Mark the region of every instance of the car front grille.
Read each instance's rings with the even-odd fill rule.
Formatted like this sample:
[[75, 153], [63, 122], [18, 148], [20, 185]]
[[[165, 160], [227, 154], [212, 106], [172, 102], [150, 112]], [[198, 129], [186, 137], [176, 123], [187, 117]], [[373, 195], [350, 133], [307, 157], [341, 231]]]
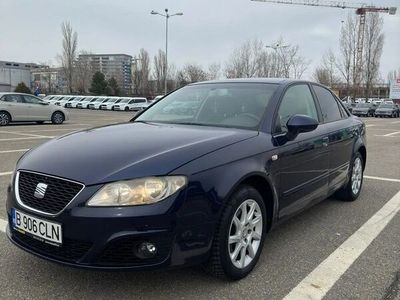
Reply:
[[[18, 172], [18, 183], [17, 195], [22, 203], [29, 208], [50, 214], [57, 214], [67, 206], [69, 202], [71, 202], [83, 188], [83, 184], [78, 183], [67, 180], [41, 174], [34, 173], [23, 171]], [[44, 197], [40, 199], [34, 195], [39, 183], [46, 184], [47, 186], [44, 193]]]
[[21, 233], [15, 230], [12, 230], [13, 237], [16, 242], [29, 249], [40, 254], [62, 260], [72, 262], [79, 260], [88, 252], [92, 245], [92, 243], [84, 241], [78, 241], [64, 238], [62, 245], [58, 246], [54, 246], [38, 240], [30, 236]]
[[171, 246], [171, 237], [157, 237], [148, 240], [156, 245], [157, 251], [156, 256], [149, 258], [142, 258], [138, 257], [136, 250], [143, 241], [142, 239], [130, 237], [125, 237], [119, 238], [110, 242], [102, 253], [97, 260], [96, 264], [106, 266], [138, 266], [148, 264], [154, 264], [163, 262], [168, 256], [170, 252]]

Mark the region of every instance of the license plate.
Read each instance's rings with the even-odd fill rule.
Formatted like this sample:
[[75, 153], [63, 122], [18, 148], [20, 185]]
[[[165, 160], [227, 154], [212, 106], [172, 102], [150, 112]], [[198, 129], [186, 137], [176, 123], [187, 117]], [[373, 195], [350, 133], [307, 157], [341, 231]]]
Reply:
[[29, 235], [43, 242], [57, 246], [60, 246], [62, 243], [62, 226], [57, 223], [48, 221], [26, 214], [15, 209], [12, 209], [12, 216], [13, 228], [21, 233]]

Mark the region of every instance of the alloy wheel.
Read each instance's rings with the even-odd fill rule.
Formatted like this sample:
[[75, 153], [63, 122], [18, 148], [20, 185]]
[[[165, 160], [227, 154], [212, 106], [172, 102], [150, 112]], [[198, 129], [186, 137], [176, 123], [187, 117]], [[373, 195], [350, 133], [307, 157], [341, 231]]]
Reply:
[[61, 113], [58, 113], [54, 114], [53, 118], [53, 122], [56, 124], [61, 124], [64, 120], [64, 118], [62, 114]]
[[354, 160], [353, 167], [351, 180], [352, 184], [352, 191], [354, 195], [357, 195], [359, 192], [361, 187], [362, 179], [362, 166], [361, 159], [358, 157]]
[[248, 266], [252, 262], [256, 255], [260, 246], [263, 228], [263, 218], [260, 206], [258, 204], [255, 200], [249, 199], [243, 202], [238, 208], [233, 216], [230, 227], [229, 232], [228, 250], [231, 261], [235, 267], [242, 269]]
[[3, 126], [8, 124], [10, 120], [9, 115], [6, 113], [2, 112], [1, 114], [0, 112], [0, 125], [2, 125]]

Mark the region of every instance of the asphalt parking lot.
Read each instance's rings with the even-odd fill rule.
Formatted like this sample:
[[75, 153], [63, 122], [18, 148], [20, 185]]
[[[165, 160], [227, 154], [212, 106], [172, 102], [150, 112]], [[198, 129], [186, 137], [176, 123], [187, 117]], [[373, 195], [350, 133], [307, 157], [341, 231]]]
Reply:
[[[6, 189], [17, 160], [27, 150], [52, 138], [75, 131], [96, 126], [128, 121], [132, 115], [126, 112], [71, 110], [71, 120], [59, 126], [48, 124], [18, 124], [0, 128], [0, 299], [76, 299], [142, 298], [147, 299], [193, 298], [202, 299], [283, 299], [296, 299], [308, 281], [316, 278], [323, 283], [330, 282], [329, 288], [323, 291], [324, 299], [400, 299], [400, 201], [392, 202], [400, 196], [400, 119], [386, 119], [364, 118], [367, 125], [368, 155], [363, 190], [359, 199], [352, 204], [329, 199], [300, 214], [272, 231], [267, 238], [259, 263], [249, 277], [237, 282], [225, 282], [208, 276], [197, 267], [149, 272], [97, 272], [69, 268], [47, 262], [19, 250], [8, 241], [4, 233], [6, 222], [5, 201]], [[317, 296], [324, 286], [313, 284]], [[387, 214], [387, 205], [392, 203], [396, 206]]]

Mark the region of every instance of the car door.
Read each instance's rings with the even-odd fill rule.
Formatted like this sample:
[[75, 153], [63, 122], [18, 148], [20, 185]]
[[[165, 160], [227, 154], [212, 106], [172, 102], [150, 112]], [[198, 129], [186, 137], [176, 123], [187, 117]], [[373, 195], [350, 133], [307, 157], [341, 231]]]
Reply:
[[[313, 131], [299, 134], [294, 140], [288, 141], [278, 147], [278, 189], [280, 204], [280, 210], [279, 217], [284, 218], [293, 214], [314, 202], [319, 201], [327, 197], [328, 187], [328, 169], [329, 165], [328, 158], [328, 153], [326, 141], [327, 137], [324, 129], [319, 126]], [[308, 84], [307, 83], [291, 85], [285, 92], [282, 98], [277, 114], [274, 137], [285, 136], [287, 132], [286, 122], [293, 116], [297, 114], [306, 115], [320, 121], [320, 116], [315, 100]]]
[[25, 121], [26, 119], [25, 105], [24, 104], [21, 95], [17, 94], [5, 94], [1, 99], [2, 103], [1, 101], [2, 106], [4, 106], [5, 110], [9, 112], [13, 121]]
[[312, 86], [320, 106], [323, 120], [323, 126], [327, 133], [328, 139], [329, 161], [329, 190], [331, 192], [341, 186], [347, 178], [348, 170], [352, 156], [354, 141], [354, 137], [357, 131], [348, 115], [336, 98], [329, 90], [321, 86], [313, 84]]
[[45, 103], [42, 100], [30, 95], [22, 95], [25, 105], [25, 109], [27, 116], [27, 120], [32, 121], [39, 121], [50, 120], [51, 116], [51, 110], [50, 106]]

